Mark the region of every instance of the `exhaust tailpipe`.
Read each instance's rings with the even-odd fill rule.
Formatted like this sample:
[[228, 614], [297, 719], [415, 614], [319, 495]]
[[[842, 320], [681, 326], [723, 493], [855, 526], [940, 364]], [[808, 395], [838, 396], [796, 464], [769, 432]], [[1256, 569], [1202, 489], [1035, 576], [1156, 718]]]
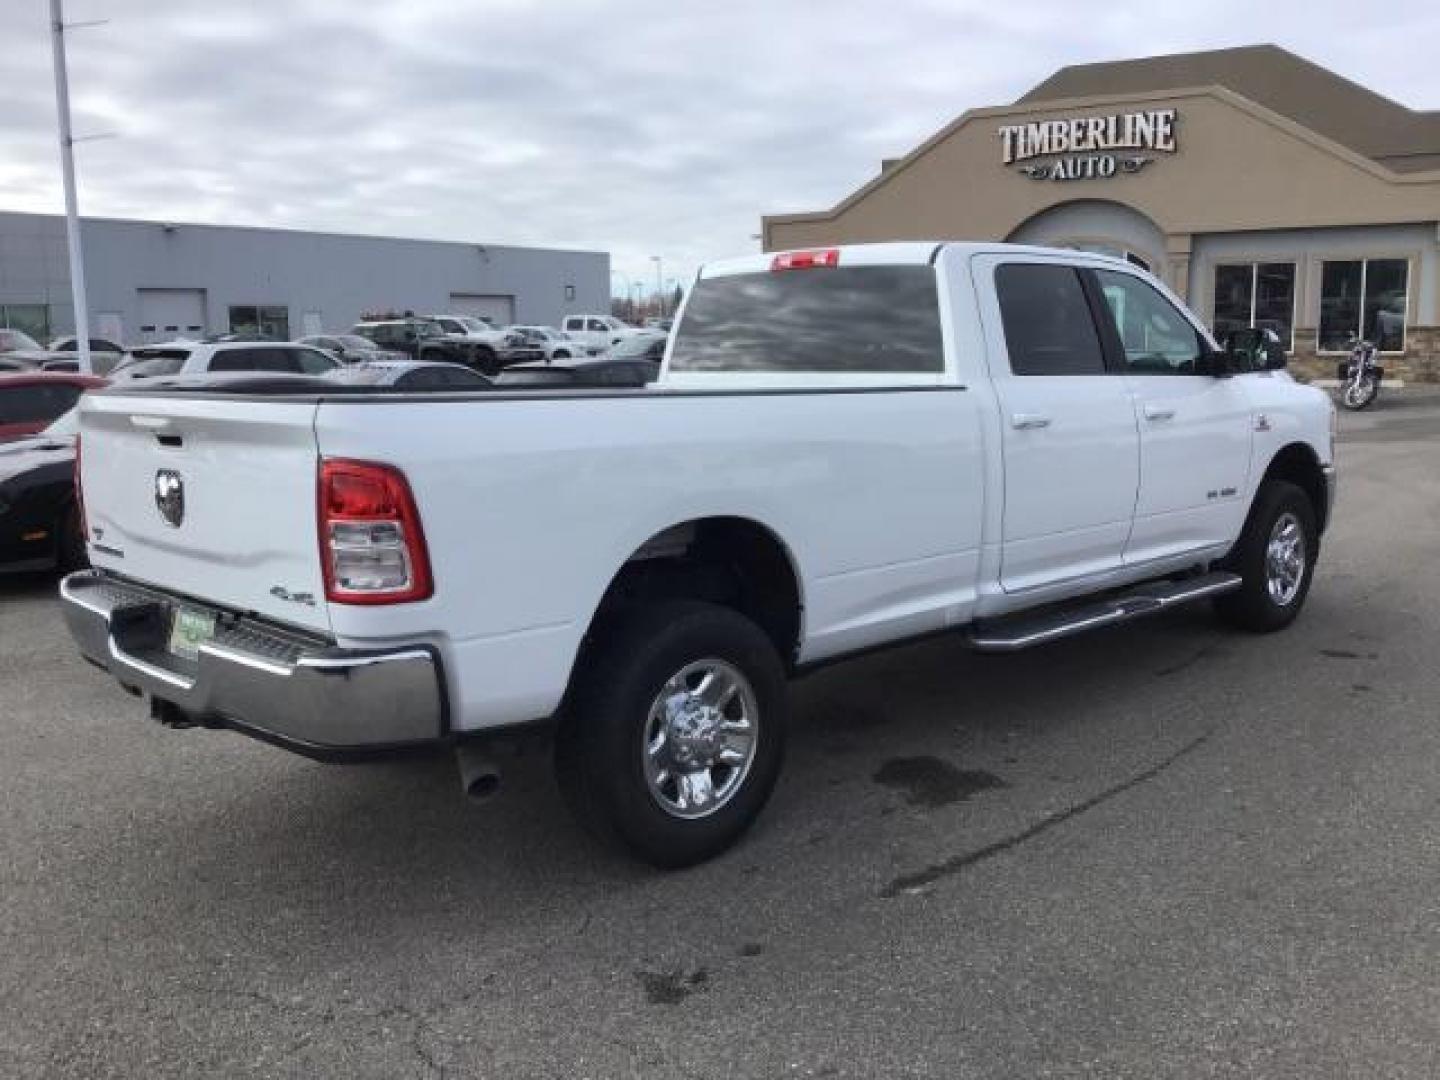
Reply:
[[477, 802], [487, 801], [499, 792], [501, 775], [499, 765], [485, 751], [475, 748], [462, 746], [455, 751], [463, 791], [466, 797]]

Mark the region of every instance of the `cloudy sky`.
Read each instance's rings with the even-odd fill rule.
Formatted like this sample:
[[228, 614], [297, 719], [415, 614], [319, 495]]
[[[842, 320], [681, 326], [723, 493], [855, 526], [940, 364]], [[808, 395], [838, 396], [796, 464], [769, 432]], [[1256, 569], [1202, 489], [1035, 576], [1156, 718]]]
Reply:
[[[613, 252], [616, 276], [654, 282], [653, 253], [663, 256], [667, 277], [686, 274], [703, 258], [754, 250], [761, 213], [827, 207], [966, 108], [1008, 102], [1064, 64], [1272, 40], [1415, 108], [1440, 109], [1440, 5], [1431, 0], [1393, 0], [1382, 7], [1331, 0], [1182, 0], [1022, 0], [1016, 3], [958, 0], [665, 0], [67, 0], [68, 20], [109, 19], [108, 25], [69, 36], [75, 133], [114, 133], [78, 149], [82, 213], [597, 249]], [[0, 0], [0, 209], [61, 210], [46, 0]]]

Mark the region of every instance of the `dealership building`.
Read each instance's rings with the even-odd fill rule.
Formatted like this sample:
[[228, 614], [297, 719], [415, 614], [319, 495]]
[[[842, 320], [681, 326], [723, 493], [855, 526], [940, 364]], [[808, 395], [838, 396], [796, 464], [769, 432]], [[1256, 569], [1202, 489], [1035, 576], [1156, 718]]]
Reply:
[[[558, 324], [568, 312], [609, 312], [610, 259], [605, 253], [526, 248], [477, 243], [416, 240], [271, 229], [87, 218], [81, 224], [91, 334], [128, 344], [229, 332], [260, 332], [280, 339], [347, 329], [367, 314], [404, 312], [474, 314], [502, 323]], [[22, 329], [41, 342], [74, 329], [63, 217], [0, 211], [0, 326]]]
[[1250, 47], [1075, 66], [1060, 70], [1011, 105], [970, 110], [903, 158], [884, 161], [879, 174], [830, 210], [765, 217], [762, 236], [767, 250], [904, 239], [978, 239], [1068, 247], [1110, 253], [1151, 269], [1220, 334], [1239, 326], [1267, 326], [1282, 335], [1299, 373], [1329, 375], [1354, 335], [1379, 343], [1387, 368], [1408, 379], [1440, 381], [1440, 112], [1416, 112], [1273, 45]]

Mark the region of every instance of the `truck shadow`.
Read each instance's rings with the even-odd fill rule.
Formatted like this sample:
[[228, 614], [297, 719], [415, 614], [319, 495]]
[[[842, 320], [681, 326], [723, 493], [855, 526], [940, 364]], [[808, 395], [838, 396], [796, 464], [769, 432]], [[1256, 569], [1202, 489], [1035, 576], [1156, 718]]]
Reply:
[[[677, 874], [660, 874], [598, 847], [569, 817], [551, 774], [548, 750], [504, 761], [504, 790], [497, 799], [479, 806], [463, 800], [450, 757], [340, 767], [307, 762], [221, 732], [165, 733], [164, 739], [186, 740], [181, 759], [227, 773], [216, 794], [186, 782], [162, 803], [149, 802], [121, 829], [99, 821], [86, 842], [120, 846], [154, 869], [131, 900], [137, 932], [161, 934], [203, 895], [202, 918], [222, 936], [258, 941], [277, 931], [333, 937], [364, 933], [475, 934], [516, 921], [560, 929], [610, 910], [723, 888], [755, 904], [795, 886], [796, 874], [834, 895], [874, 893], [856, 860], [884, 860], [885, 844], [814, 851], [825, 835], [873, 837], [893, 810], [900, 797], [873, 776], [885, 759], [908, 758], [927, 787], [949, 782], [922, 758], [958, 763], [964, 797], [1009, 798], [1008, 763], [1017, 745], [1053, 730], [1099, 722], [1100, 704], [1135, 692], [1138, 673], [1153, 681], [1223, 654], [1223, 636], [1204, 614], [1180, 614], [1014, 656], [979, 657], [944, 638], [900, 648], [817, 673], [796, 684], [789, 758], [777, 796], [753, 833], [735, 850], [710, 864]], [[213, 752], [193, 740], [216, 740]]]
[[33, 571], [0, 573], [0, 605], [12, 601], [45, 599], [56, 595], [61, 575], [54, 571], [37, 572]]

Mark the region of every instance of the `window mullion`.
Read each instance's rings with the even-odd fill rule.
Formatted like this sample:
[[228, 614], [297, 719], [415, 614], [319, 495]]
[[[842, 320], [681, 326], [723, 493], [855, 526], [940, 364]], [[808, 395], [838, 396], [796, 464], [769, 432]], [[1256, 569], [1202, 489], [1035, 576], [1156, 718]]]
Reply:
[[1358, 313], [1358, 327], [1355, 335], [1357, 339], [1364, 340], [1364, 312], [1366, 303], [1367, 285], [1368, 259], [1361, 259], [1361, 272]]

